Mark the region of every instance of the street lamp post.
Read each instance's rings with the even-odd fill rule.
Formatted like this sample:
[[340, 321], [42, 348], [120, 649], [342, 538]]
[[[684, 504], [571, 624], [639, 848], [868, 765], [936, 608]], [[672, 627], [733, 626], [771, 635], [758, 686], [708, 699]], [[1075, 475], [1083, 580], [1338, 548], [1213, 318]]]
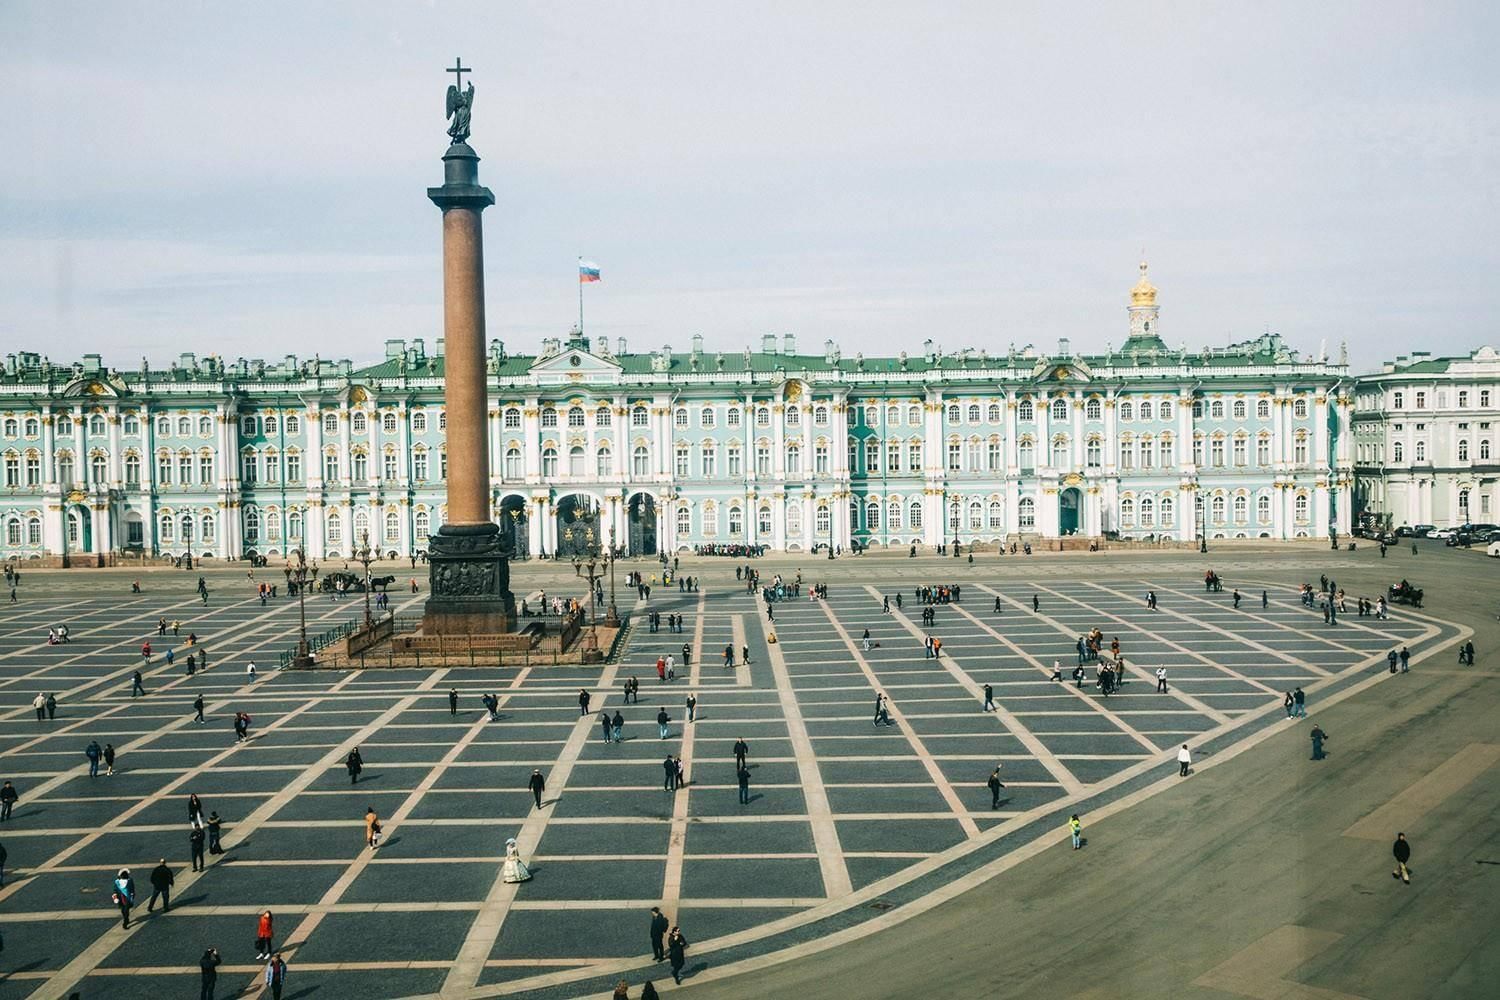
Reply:
[[1195, 505], [1197, 509], [1199, 524], [1199, 553], [1207, 553], [1207, 514], [1206, 505], [1200, 493], [1195, 493]]
[[360, 563], [364, 571], [364, 626], [366, 630], [371, 629], [373, 622], [370, 604], [371, 578], [369, 567], [373, 560], [371, 548], [369, 542], [368, 529], [362, 533], [360, 548], [356, 552], [356, 561]]
[[293, 667], [304, 668], [310, 666], [312, 660], [307, 637], [305, 607], [305, 593], [308, 576], [308, 569], [305, 558], [305, 534], [297, 547], [297, 566], [289, 575], [289, 579], [294, 577], [297, 582], [297, 590], [299, 601], [299, 641], [293, 663]]
[[610, 595], [605, 622], [606, 626], [612, 628], [619, 628], [621, 624], [617, 610], [615, 584], [615, 564], [617, 560], [613, 545], [607, 557], [610, 579]]
[[587, 577], [589, 589], [589, 608], [590, 630], [584, 653], [585, 662], [597, 662], [601, 657], [598, 649], [596, 603], [597, 583], [604, 575], [600, 565], [600, 556], [598, 552], [592, 551], [585, 555], [577, 555], [572, 559], [575, 570], [575, 575]]

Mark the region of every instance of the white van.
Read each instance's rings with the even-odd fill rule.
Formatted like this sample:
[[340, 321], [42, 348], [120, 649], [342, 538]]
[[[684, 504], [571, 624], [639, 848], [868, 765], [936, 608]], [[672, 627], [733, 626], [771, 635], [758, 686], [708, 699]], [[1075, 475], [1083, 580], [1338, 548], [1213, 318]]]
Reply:
[[1487, 548], [1487, 556], [1494, 557], [1500, 558], [1500, 540], [1489, 544]]

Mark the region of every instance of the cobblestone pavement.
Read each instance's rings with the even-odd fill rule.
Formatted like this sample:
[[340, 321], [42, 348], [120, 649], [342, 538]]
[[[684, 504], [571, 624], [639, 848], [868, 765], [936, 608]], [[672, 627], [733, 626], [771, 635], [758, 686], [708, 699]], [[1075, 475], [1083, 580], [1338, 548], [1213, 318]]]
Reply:
[[[257, 913], [275, 913], [275, 946], [289, 957], [294, 996], [321, 985], [339, 996], [476, 995], [573, 996], [604, 988], [615, 975], [671, 977], [649, 961], [647, 910], [659, 905], [693, 942], [688, 972], [849, 927], [935, 890], [1061, 826], [1069, 812], [1096, 809], [1176, 774], [1176, 748], [1186, 741], [1198, 758], [1225, 753], [1281, 720], [1284, 692], [1302, 686], [1312, 707], [1383, 670], [1387, 650], [1405, 644], [1415, 656], [1457, 634], [1439, 619], [1398, 609], [1387, 622], [1347, 613], [1334, 628], [1295, 600], [1297, 575], [1248, 562], [1230, 582], [1246, 595], [1242, 607], [1161, 561], [1085, 574], [1055, 572], [1056, 564], [972, 568], [941, 561], [843, 561], [804, 568], [804, 583], [828, 582], [830, 599], [777, 602], [771, 622], [725, 561], [698, 561], [703, 588], [695, 594], [659, 587], [634, 609], [634, 628], [618, 661], [594, 667], [496, 666], [433, 671], [282, 672], [273, 667], [295, 633], [298, 606], [283, 598], [265, 605], [217, 579], [207, 609], [178, 581], [132, 596], [117, 574], [96, 587], [52, 586], [38, 573], [0, 626], [0, 776], [15, 782], [21, 801], [0, 834], [9, 857], [0, 910], [5, 946], [0, 998], [189, 996], [206, 946], [221, 949], [220, 996], [249, 987], [262, 969], [253, 949]], [[1110, 697], [1070, 681], [1076, 637], [1095, 626], [1120, 642], [1128, 669], [1123, 691]], [[151, 870], [163, 856], [177, 875], [170, 913], [136, 911], [126, 931], [108, 897], [114, 871], [129, 866], [144, 904]], [[201, 875], [188, 870], [188, 793], [223, 817], [224, 849]], [[937, 606], [935, 624], [924, 628], [914, 587], [957, 581], [962, 601]], [[519, 886], [499, 880], [506, 838], [516, 837], [535, 877]], [[310, 632], [359, 615], [358, 604], [309, 601]], [[91, 739], [117, 749], [115, 775], [90, 778], [83, 750]], [[732, 746], [741, 737], [750, 745], [750, 802], [739, 803]], [[646, 608], [683, 616], [683, 634], [647, 631]], [[688, 784], [676, 793], [662, 788], [665, 756], [680, 756]], [[363, 814], [371, 806], [383, 817], [384, 844], [365, 849]], [[188, 631], [210, 655], [206, 673], [185, 674]], [[38, 722], [30, 703], [38, 692], [57, 695], [57, 718]], [[624, 715], [623, 742], [604, 741], [600, 710]], [[235, 743], [231, 716], [242, 709], [254, 717], [249, 742]], [[547, 777], [542, 808], [534, 808], [526, 779], [536, 767]], [[655, 661], [672, 651], [677, 680], [658, 682]], [[342, 764], [355, 745], [365, 760], [356, 786]], [[73, 642], [46, 646], [47, 627], [67, 622]], [[997, 809], [985, 781], [998, 763], [1005, 786]], [[891, 724], [873, 725], [876, 692], [885, 694]], [[640, 704], [623, 704], [622, 683], [639, 677]], [[156, 635], [160, 617], [183, 621], [180, 637]], [[942, 656], [923, 657], [923, 634], [942, 638]], [[478, 699], [498, 695], [500, 719], [490, 722]], [[993, 685], [997, 711], [981, 710], [983, 684]], [[146, 695], [132, 697], [131, 673], [143, 669]], [[202, 694], [207, 723], [193, 722], [192, 700]], [[403, 595], [392, 604], [413, 614], [421, 598]], [[672, 719], [662, 740], [654, 720], [663, 707]], [[688, 694], [698, 697], [696, 721], [684, 720]], [[1157, 692], [1156, 667], [1166, 666], [1169, 690]], [[592, 693], [588, 715], [579, 715], [579, 689]]]

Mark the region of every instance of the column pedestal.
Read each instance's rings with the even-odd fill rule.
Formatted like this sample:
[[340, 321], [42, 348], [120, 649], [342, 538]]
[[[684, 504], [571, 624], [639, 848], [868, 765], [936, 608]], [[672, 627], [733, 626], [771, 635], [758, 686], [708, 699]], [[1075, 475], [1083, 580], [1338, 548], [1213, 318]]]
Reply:
[[496, 634], [515, 631], [517, 612], [514, 597], [509, 588], [509, 547], [495, 524], [444, 525], [429, 540], [430, 595], [424, 607], [423, 632], [430, 634]]

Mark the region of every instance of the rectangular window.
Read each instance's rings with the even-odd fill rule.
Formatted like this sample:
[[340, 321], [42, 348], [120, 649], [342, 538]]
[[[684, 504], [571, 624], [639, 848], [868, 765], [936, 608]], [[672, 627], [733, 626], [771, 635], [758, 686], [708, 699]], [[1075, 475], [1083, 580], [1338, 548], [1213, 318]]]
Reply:
[[1238, 467], [1244, 466], [1248, 464], [1248, 445], [1246, 440], [1242, 438], [1236, 438], [1233, 445], [1233, 457], [1234, 465]]
[[[727, 447], [727, 474], [732, 478], [738, 478], [743, 476], [742, 450], [739, 445]], [[738, 411], [730, 411], [733, 413]]]
[[770, 450], [769, 445], [763, 443], [757, 444], [755, 454], [755, 466], [757, 475], [769, 475], [771, 471], [771, 467]]
[[286, 458], [286, 478], [289, 483], [296, 483], [301, 481], [302, 477], [301, 462], [300, 455], [296, 454], [289, 454]]
[[675, 474], [680, 480], [689, 477], [689, 452], [687, 447], [677, 447], [675, 450]]
[[947, 450], [948, 471], [957, 472], [961, 470], [961, 463], [962, 459], [961, 446], [958, 442], [949, 442]]
[[1212, 466], [1217, 467], [1223, 467], [1225, 463], [1225, 454], [1224, 443], [1222, 439], [1214, 439], [1211, 443]]
[[701, 460], [702, 462], [702, 473], [705, 478], [711, 478], [717, 475], [716, 464], [717, 466], [717, 449], [712, 447], [707, 447], [702, 450]]
[[255, 455], [246, 455], [242, 457], [242, 465], [241, 478], [243, 483], [247, 485], [253, 485], [257, 480], [257, 472], [258, 464]]
[[923, 460], [922, 459], [922, 446], [920, 442], [914, 441], [908, 445], [908, 469], [913, 472], [918, 472], [922, 471]]

